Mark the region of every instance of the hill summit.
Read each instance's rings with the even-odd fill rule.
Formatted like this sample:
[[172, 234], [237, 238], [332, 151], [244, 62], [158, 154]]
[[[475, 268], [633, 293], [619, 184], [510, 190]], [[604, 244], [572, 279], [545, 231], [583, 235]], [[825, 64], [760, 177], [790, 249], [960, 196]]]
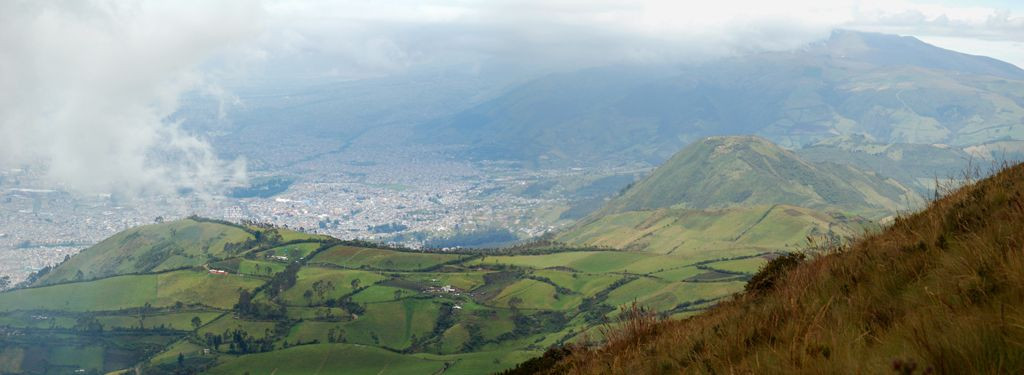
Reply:
[[669, 207], [705, 209], [771, 204], [785, 204], [811, 208], [841, 208], [854, 211], [875, 210], [893, 211], [909, 203], [920, 203], [920, 198], [908, 188], [893, 180], [847, 166], [829, 163], [811, 163], [763, 138], [752, 136], [719, 136], [702, 139], [685, 148], [659, 167], [647, 178], [638, 183], [608, 204], [603, 213], [656, 209]]

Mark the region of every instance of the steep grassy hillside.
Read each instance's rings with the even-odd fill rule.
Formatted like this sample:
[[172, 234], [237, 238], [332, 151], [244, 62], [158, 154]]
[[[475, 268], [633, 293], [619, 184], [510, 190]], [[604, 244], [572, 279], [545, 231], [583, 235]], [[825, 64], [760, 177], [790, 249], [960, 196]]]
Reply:
[[748, 283], [747, 292], [700, 315], [681, 321], [659, 321], [635, 309], [623, 329], [612, 332], [606, 345], [550, 351], [546, 360], [537, 360], [523, 369], [543, 369], [563, 355], [566, 359], [540, 372], [622, 374], [649, 373], [953, 373], [1024, 373], [1024, 229], [1024, 165], [1016, 165], [982, 181], [949, 194], [920, 213], [901, 218], [886, 230], [862, 239], [848, 247], [820, 255], [783, 257], [771, 263]]

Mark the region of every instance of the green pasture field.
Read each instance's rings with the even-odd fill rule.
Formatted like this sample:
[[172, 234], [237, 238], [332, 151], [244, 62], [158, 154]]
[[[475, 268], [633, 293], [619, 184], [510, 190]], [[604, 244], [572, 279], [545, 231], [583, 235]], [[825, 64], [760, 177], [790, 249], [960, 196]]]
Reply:
[[279, 262], [267, 261], [255, 261], [246, 259], [242, 259], [239, 264], [237, 272], [243, 274], [267, 277], [269, 277], [285, 269], [287, 264]]
[[66, 329], [73, 328], [77, 322], [75, 316], [59, 315], [53, 315], [41, 312], [21, 311], [0, 314], [0, 326], [16, 328], [31, 328], [40, 329], [61, 328]]
[[547, 283], [530, 279], [524, 279], [516, 282], [503, 289], [500, 294], [490, 301], [495, 307], [511, 307], [513, 301], [521, 301], [517, 307], [524, 309], [546, 309], [563, 310], [578, 305], [582, 297], [578, 295], [569, 295], [557, 293], [555, 287]]
[[684, 267], [668, 268], [663, 271], [657, 272], [650, 274], [652, 276], [663, 279], [667, 281], [683, 281], [699, 275], [708, 271], [692, 266], [682, 266]]
[[437, 320], [440, 308], [440, 301], [433, 299], [403, 299], [403, 300], [384, 303], [367, 304], [365, 313], [354, 320], [343, 324], [349, 342], [370, 345], [386, 347], [394, 349], [403, 349], [410, 345], [413, 337], [424, 337], [432, 331]]
[[160, 363], [170, 363], [177, 360], [178, 355], [180, 354], [187, 357], [198, 356], [202, 355], [205, 348], [205, 346], [198, 345], [192, 342], [188, 339], [182, 339], [166, 348], [166, 349], [159, 353], [149, 360], [149, 363], [159, 364]]
[[482, 259], [477, 259], [467, 262], [467, 266], [484, 265], [507, 265], [539, 269], [547, 269], [566, 268], [585, 273], [620, 273], [624, 272], [642, 274], [657, 272], [666, 269], [691, 264], [697, 260], [678, 256], [636, 252], [610, 251], [573, 251], [539, 255], [488, 256]]
[[460, 290], [470, 290], [484, 284], [483, 276], [485, 272], [410, 272], [404, 272], [402, 273], [397, 273], [402, 280], [406, 280], [430, 286], [439, 287], [449, 285]]
[[262, 280], [245, 276], [231, 275], [214, 275], [201, 271], [176, 271], [171, 273], [119, 276], [91, 281], [15, 290], [7, 293], [0, 293], [0, 311], [30, 310], [91, 311], [110, 311], [143, 306], [147, 303], [154, 307], [165, 307], [172, 306], [179, 301], [185, 304], [202, 304], [216, 308], [229, 309], [237, 302], [238, 288], [251, 289], [263, 284]]
[[[141, 321], [142, 328], [147, 329], [152, 329], [160, 327], [167, 329], [185, 331], [191, 331], [196, 329], [192, 324], [192, 318], [199, 317], [202, 325], [213, 321], [225, 313], [217, 311], [187, 311], [189, 312], [167, 313], [143, 315]], [[140, 316], [133, 314], [131, 315], [111, 315], [97, 316], [96, 319], [103, 325], [105, 329], [117, 328], [128, 329], [138, 329], [140, 326]]]
[[326, 307], [322, 306], [314, 307], [298, 307], [292, 306], [287, 308], [287, 314], [290, 319], [315, 320], [319, 320], [329, 312], [332, 319], [343, 319], [347, 320], [349, 315], [345, 310], [335, 307]]
[[263, 284], [265, 281], [255, 277], [240, 275], [217, 275], [202, 271], [178, 271], [157, 275], [156, 296], [156, 302], [153, 306], [167, 306], [179, 301], [189, 304], [200, 304], [220, 309], [231, 309], [238, 301], [239, 289], [251, 290]]
[[724, 261], [707, 264], [707, 266], [716, 269], [734, 272], [740, 272], [750, 274], [754, 274], [758, 272], [763, 265], [767, 263], [767, 258], [761, 257], [753, 257], [741, 259]]
[[470, 325], [476, 326], [480, 331], [481, 336], [485, 340], [493, 340], [505, 333], [511, 332], [515, 327], [513, 320], [513, 314], [509, 309], [499, 308], [493, 308], [469, 301], [465, 301], [458, 304], [462, 308], [458, 310], [457, 321], [468, 329]]
[[650, 278], [639, 278], [622, 286], [609, 293], [606, 303], [616, 307], [630, 304], [634, 301], [641, 305], [649, 307], [657, 311], [669, 310], [684, 302], [690, 302], [703, 299], [707, 300], [727, 296], [742, 290], [745, 283], [741, 281], [709, 282], [671, 282]]
[[382, 270], [409, 271], [422, 270], [465, 257], [461, 255], [419, 252], [411, 252], [344, 246], [335, 246], [316, 255], [310, 262], [315, 263], [327, 263], [349, 268], [365, 268]]
[[464, 375], [487, 374], [498, 372], [513, 367], [517, 364], [534, 357], [541, 355], [542, 353], [538, 351], [531, 351], [516, 350], [510, 351], [479, 352], [459, 354], [441, 355], [428, 354], [424, 353], [411, 355], [414, 357], [432, 360], [439, 360], [451, 363], [450, 367], [444, 371], [444, 375]]
[[233, 258], [209, 264], [209, 268], [223, 270], [233, 273], [238, 273], [248, 275], [264, 277], [270, 277], [284, 269], [287, 264], [280, 262], [252, 260], [241, 258]]
[[298, 260], [304, 258], [321, 246], [321, 243], [317, 242], [308, 242], [306, 243], [301, 243], [279, 246], [260, 253], [261, 255], [269, 257], [270, 256], [283, 256], [289, 258], [289, 261]]
[[321, 343], [329, 343], [328, 338], [328, 334], [331, 329], [335, 330], [339, 336], [344, 337], [347, 332], [341, 322], [330, 322], [308, 321], [304, 321], [292, 327], [288, 334], [284, 339], [292, 345], [299, 342], [308, 343], [317, 340]]
[[199, 337], [203, 337], [206, 333], [217, 334], [222, 334], [227, 331], [241, 330], [247, 332], [249, 336], [257, 338], [262, 338], [273, 332], [275, 327], [275, 323], [271, 321], [255, 321], [239, 319], [230, 314], [226, 314], [202, 327], [196, 332]]
[[[313, 284], [319, 281], [323, 281], [325, 285], [328, 281], [334, 287], [324, 292], [324, 299], [334, 299], [354, 292], [352, 281], [358, 280], [359, 288], [370, 286], [385, 279], [384, 275], [374, 272], [359, 270], [352, 270], [307, 266], [299, 270], [296, 284], [283, 293], [282, 297], [287, 305], [296, 306], [306, 306], [310, 303], [302, 295], [308, 290], [313, 290]], [[311, 300], [315, 305], [323, 302], [315, 292]]]
[[446, 358], [442, 357], [427, 358], [418, 356], [400, 354], [374, 347], [350, 344], [316, 344], [300, 346], [264, 353], [241, 356], [227, 359], [217, 366], [209, 370], [209, 374], [228, 374], [232, 375], [248, 373], [256, 374], [293, 375], [326, 374], [350, 374], [354, 375], [365, 374], [375, 375], [392, 374], [430, 374], [437, 373], [445, 367]]
[[559, 286], [569, 289], [583, 296], [590, 296], [606, 288], [620, 278], [620, 275], [595, 274], [587, 273], [569, 272], [554, 270], [539, 270], [532, 272], [533, 275], [549, 279]]
[[316, 241], [323, 240], [327, 240], [331, 238], [331, 237], [324, 235], [306, 233], [293, 230], [285, 228], [278, 228], [274, 229], [281, 235], [281, 242], [288, 242], [302, 240]]
[[401, 293], [399, 298], [403, 298], [424, 296], [424, 294], [417, 291], [397, 287], [382, 285], [376, 285], [369, 287], [352, 296], [352, 301], [357, 303], [370, 304], [394, 301], [396, 292]]

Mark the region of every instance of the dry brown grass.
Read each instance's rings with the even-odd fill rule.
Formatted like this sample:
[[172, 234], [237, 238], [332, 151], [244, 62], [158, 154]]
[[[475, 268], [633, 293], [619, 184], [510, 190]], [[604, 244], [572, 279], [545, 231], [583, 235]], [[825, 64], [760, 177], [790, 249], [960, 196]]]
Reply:
[[861, 239], [847, 248], [814, 257], [781, 274], [770, 290], [741, 294], [706, 313], [686, 320], [657, 322], [645, 314], [622, 330], [612, 333], [604, 346], [569, 348], [572, 353], [547, 372], [581, 374], [709, 373], [744, 374], [783, 373], [946, 373], [951, 374], [1024, 373], [1024, 165], [1016, 165], [975, 184], [948, 193], [925, 210], [896, 220], [888, 229]]

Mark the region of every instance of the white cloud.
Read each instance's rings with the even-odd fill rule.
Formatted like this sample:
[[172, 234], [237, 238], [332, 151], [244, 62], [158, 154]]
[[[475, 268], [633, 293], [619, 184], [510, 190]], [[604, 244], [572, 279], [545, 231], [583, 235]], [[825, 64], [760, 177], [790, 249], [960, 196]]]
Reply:
[[210, 86], [195, 66], [215, 52], [257, 33], [262, 10], [244, 2], [224, 2], [100, 1], [66, 2], [6, 1], [0, 7], [0, 164], [43, 163], [53, 184], [80, 192], [118, 192], [128, 194], [165, 193], [184, 188], [213, 192], [227, 183], [245, 178], [243, 161], [220, 161], [207, 143], [164, 120], [178, 108], [178, 98], [183, 92]]
[[912, 2], [888, 2], [882, 1], [858, 8], [852, 19], [841, 26], [862, 30], [915, 36], [927, 42], [946, 48], [968, 53], [993, 57], [1024, 67], [1024, 54], [1019, 47], [1024, 41], [1024, 16], [1014, 12], [1019, 10], [1002, 7], [989, 7], [968, 3], [968, 5], [955, 5]]

